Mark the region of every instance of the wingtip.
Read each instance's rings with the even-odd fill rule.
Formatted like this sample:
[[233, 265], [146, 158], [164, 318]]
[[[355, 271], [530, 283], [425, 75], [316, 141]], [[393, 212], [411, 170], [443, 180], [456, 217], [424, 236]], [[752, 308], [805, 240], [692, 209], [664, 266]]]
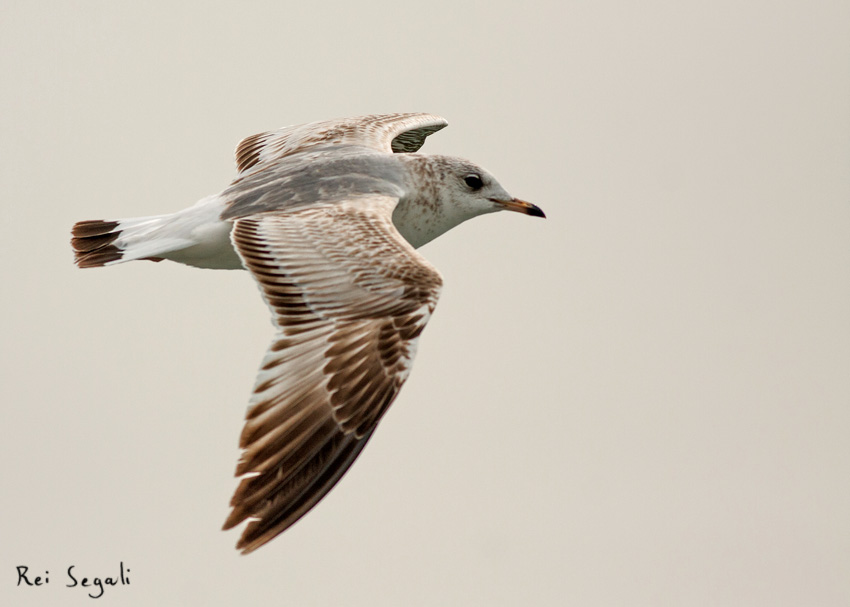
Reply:
[[225, 521], [222, 526], [222, 531], [227, 531], [235, 527], [241, 523], [244, 519], [244, 515], [240, 515], [240, 513], [237, 508], [234, 508], [229, 515]]

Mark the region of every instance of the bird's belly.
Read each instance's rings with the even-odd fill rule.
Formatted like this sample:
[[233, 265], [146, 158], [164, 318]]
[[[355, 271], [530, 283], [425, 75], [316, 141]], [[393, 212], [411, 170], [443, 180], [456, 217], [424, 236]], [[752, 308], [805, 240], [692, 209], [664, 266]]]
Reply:
[[172, 261], [200, 268], [215, 269], [244, 269], [242, 262], [232, 245], [230, 235], [233, 225], [230, 221], [217, 220], [194, 227], [192, 231], [192, 240], [197, 243], [162, 256]]

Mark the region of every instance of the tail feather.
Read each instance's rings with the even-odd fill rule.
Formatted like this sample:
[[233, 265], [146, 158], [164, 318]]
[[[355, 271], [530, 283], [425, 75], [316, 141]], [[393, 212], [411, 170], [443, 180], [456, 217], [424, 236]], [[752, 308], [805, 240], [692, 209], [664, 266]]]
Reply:
[[115, 221], [88, 220], [76, 223], [72, 230], [72, 238], [71, 243], [74, 250], [76, 264], [82, 268], [103, 266], [110, 262], [122, 260], [123, 251], [114, 243], [120, 235], [119, 223]]
[[71, 243], [75, 254], [75, 262], [80, 268], [97, 267], [135, 260], [162, 261], [168, 253], [193, 244], [190, 239], [163, 232], [163, 228], [167, 226], [174, 216], [168, 215], [116, 220], [89, 220], [76, 223], [72, 229]]
[[230, 241], [231, 222], [220, 219], [224, 203], [216, 195], [201, 200], [194, 206], [172, 214], [109, 220], [80, 221], [73, 226], [71, 243], [75, 256], [75, 263], [82, 268], [97, 267], [137, 260], [159, 261], [166, 259], [197, 267], [223, 269], [241, 269], [242, 264]]

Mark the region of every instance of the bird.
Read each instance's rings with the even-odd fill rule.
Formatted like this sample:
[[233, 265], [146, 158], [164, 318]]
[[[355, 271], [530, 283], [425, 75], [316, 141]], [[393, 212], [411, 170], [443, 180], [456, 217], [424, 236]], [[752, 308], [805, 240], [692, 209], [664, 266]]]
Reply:
[[321, 121], [264, 132], [243, 139], [236, 148], [237, 177], [221, 193], [203, 198], [192, 207], [170, 214], [125, 219], [80, 221], [73, 226], [71, 242], [78, 268], [110, 266], [134, 260], [171, 261], [200, 268], [248, 270], [271, 312], [275, 333], [262, 361], [248, 405], [235, 475], [240, 477], [223, 530], [246, 523], [235, 549], [247, 555], [293, 525], [329, 492], [358, 457], [410, 373], [419, 338], [436, 305], [443, 285], [441, 274], [416, 249], [470, 218], [503, 210], [545, 218], [540, 207], [511, 196], [487, 170], [458, 157], [417, 153], [427, 137], [448, 125], [444, 118], [426, 113], [394, 113]]

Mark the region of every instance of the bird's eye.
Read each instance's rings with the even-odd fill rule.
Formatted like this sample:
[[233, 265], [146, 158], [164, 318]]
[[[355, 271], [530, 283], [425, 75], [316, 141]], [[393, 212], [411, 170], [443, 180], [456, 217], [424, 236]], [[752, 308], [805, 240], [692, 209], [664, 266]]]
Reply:
[[473, 190], [480, 190], [483, 186], [483, 182], [481, 178], [478, 174], [470, 174], [463, 178], [467, 186]]

